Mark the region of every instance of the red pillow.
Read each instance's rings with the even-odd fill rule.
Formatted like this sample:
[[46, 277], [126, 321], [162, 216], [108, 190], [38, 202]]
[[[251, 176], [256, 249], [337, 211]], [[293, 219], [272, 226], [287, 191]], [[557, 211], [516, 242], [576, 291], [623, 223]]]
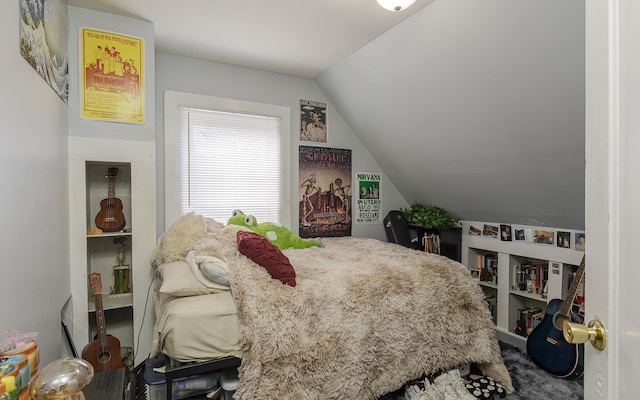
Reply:
[[295, 277], [296, 277], [295, 271], [289, 260], [277, 247], [264, 237], [256, 233], [248, 231], [237, 231], [237, 243], [239, 251], [244, 255], [263, 267], [275, 279], [277, 279], [290, 286], [295, 287], [296, 285]]

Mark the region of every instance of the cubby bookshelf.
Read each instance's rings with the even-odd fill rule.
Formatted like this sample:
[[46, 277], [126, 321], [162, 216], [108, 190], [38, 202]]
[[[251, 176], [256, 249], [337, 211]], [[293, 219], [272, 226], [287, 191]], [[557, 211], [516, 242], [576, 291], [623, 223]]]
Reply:
[[518, 228], [530, 232], [543, 232], [554, 235], [553, 241], [546, 239], [536, 242], [533, 235], [527, 234], [523, 240], [515, 240], [514, 235], [507, 235], [509, 240], [501, 240], [505, 236], [495, 234], [495, 228], [505, 224], [485, 222], [462, 221], [462, 263], [469, 268], [471, 274], [478, 277], [478, 283], [484, 292], [493, 315], [498, 339], [522, 348], [526, 347], [526, 335], [543, 318], [547, 303], [552, 299], [564, 299], [570, 284], [571, 275], [577, 270], [584, 253], [573, 248], [560, 247], [555, 235], [559, 231], [565, 233], [570, 231], [572, 239], [584, 231], [518, 225]]
[[[121, 348], [130, 348], [136, 353], [137, 363], [144, 359], [150, 350], [154, 314], [144, 305], [148, 302], [147, 293], [154, 274], [149, 262], [156, 241], [155, 204], [155, 147], [153, 143], [132, 141], [69, 137], [69, 173], [70, 265], [73, 315], [72, 337], [79, 352], [97, 333], [95, 295], [89, 286], [88, 275], [97, 272], [101, 277], [101, 302], [104, 313], [107, 334], [114, 336], [120, 341]], [[87, 229], [96, 227], [95, 217], [105, 209], [101, 205], [101, 199], [116, 198], [121, 202], [125, 225], [113, 231], [94, 232]], [[108, 175], [111, 170], [118, 173], [112, 181]], [[122, 261], [118, 260], [118, 250], [123, 250]], [[109, 196], [110, 188], [115, 191]]]

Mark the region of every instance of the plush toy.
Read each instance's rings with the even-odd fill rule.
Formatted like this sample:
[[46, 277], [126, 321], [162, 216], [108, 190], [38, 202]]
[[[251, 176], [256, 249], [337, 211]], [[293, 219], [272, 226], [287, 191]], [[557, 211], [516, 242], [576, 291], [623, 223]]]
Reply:
[[275, 223], [267, 222], [258, 223], [254, 216], [250, 215], [246, 215], [240, 210], [234, 210], [232, 215], [227, 222], [228, 225], [237, 225], [246, 227], [250, 230], [266, 238], [277, 247], [281, 250], [292, 247], [295, 248], [306, 248], [314, 246], [324, 247], [320, 238], [310, 239], [304, 239], [290, 231], [289, 229], [281, 225]]

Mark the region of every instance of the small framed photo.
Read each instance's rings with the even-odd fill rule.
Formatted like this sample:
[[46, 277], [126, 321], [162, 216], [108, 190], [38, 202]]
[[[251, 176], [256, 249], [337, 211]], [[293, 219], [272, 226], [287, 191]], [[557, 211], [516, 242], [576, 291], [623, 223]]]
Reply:
[[478, 225], [470, 225], [469, 230], [469, 234], [473, 235], [477, 235], [477, 236], [481, 235], [482, 231], [482, 227]]
[[565, 248], [570, 249], [571, 247], [571, 232], [567, 231], [557, 231], [556, 245], [560, 248]]
[[576, 233], [575, 234], [575, 243], [574, 247], [576, 251], [585, 251], [585, 243], [586, 237], [584, 232], [578, 232]]
[[323, 143], [327, 143], [327, 103], [307, 100], [300, 100], [300, 141], [307, 141]]
[[487, 236], [493, 238], [497, 238], [498, 236], [499, 231], [499, 227], [495, 225], [484, 224], [483, 228], [482, 235]]
[[536, 243], [551, 245], [555, 244], [554, 243], [555, 232], [553, 231], [541, 230], [534, 230], [533, 235], [533, 241]]
[[480, 276], [480, 271], [476, 269], [471, 269], [470, 272], [471, 277], [479, 280]]
[[501, 224], [500, 227], [500, 237], [501, 241], [512, 241], [512, 229], [510, 224]]

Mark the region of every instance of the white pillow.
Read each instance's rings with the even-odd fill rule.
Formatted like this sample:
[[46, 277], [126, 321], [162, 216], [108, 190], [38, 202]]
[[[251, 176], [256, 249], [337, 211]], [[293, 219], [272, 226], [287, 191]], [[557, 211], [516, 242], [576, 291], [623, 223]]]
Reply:
[[215, 288], [229, 291], [228, 270], [225, 262], [218, 258], [213, 256], [206, 256], [197, 255], [196, 251], [191, 250], [187, 254], [185, 260], [190, 267], [195, 279], [204, 285], [210, 288]]
[[208, 287], [197, 280], [191, 270], [191, 267], [184, 261], [175, 261], [173, 262], [165, 263], [158, 266], [158, 270], [162, 282], [159, 289], [160, 293], [181, 297], [216, 293], [226, 290], [224, 289]]
[[222, 285], [229, 286], [228, 271], [226, 265], [221, 259], [215, 258], [214, 260], [210, 260], [199, 263], [199, 267], [202, 274], [206, 278], [210, 281]]

